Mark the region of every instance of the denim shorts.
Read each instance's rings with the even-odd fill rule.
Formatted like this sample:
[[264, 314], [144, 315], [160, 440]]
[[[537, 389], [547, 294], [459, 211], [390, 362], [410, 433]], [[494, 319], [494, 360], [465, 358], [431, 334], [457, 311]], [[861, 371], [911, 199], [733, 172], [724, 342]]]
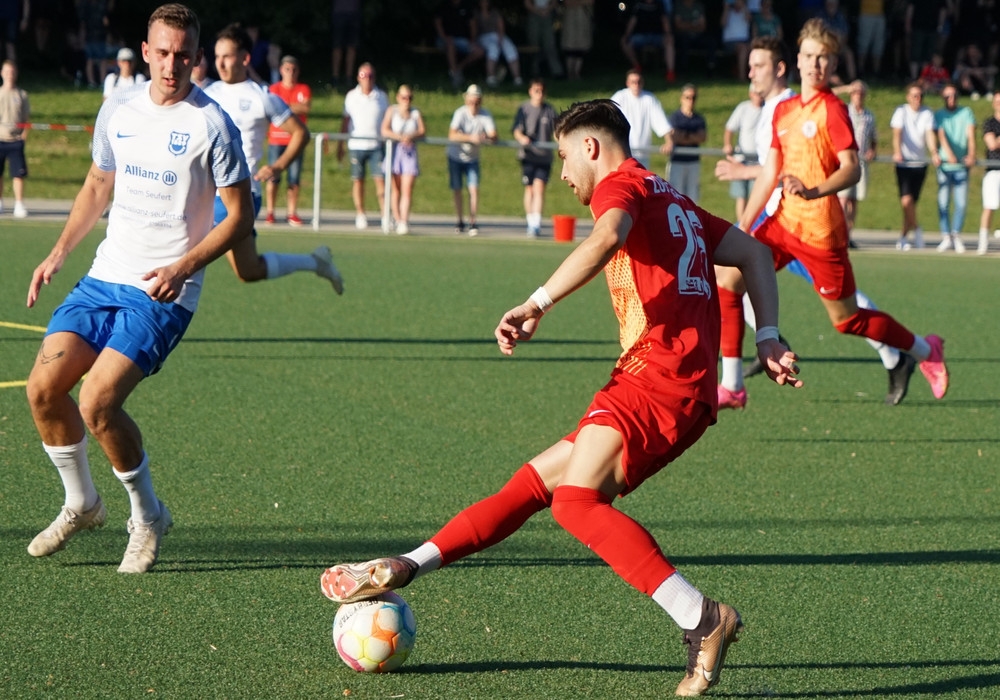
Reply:
[[351, 175], [352, 180], [363, 180], [366, 174], [366, 170], [370, 169], [373, 177], [384, 177], [383, 162], [384, 150], [380, 148], [370, 150], [350, 150], [349, 152]]
[[466, 181], [467, 187], [471, 188], [478, 187], [480, 174], [479, 161], [465, 163], [448, 158], [449, 184], [451, 190], [456, 191], [462, 189], [462, 185], [463, 175]]
[[[304, 153], [300, 153], [300, 155], [290, 163], [286, 171], [288, 185], [292, 186], [296, 186], [300, 184]], [[287, 148], [287, 145], [269, 145], [269, 163], [273, 164], [282, 156]], [[270, 180], [275, 183], [280, 183], [281, 179], [281, 174]]]

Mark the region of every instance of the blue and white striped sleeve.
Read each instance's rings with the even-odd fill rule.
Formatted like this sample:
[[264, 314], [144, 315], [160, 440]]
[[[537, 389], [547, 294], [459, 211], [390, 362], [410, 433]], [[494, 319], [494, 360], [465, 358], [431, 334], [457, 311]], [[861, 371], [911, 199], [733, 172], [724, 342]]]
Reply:
[[251, 176], [243, 153], [242, 140], [238, 129], [229, 117], [214, 101], [206, 111], [209, 143], [211, 144], [211, 165], [216, 187], [229, 187]]

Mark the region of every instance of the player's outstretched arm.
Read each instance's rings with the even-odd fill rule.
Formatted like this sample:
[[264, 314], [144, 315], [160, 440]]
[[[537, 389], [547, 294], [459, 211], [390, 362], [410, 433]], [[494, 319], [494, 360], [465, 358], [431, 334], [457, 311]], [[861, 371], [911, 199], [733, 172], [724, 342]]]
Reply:
[[48, 285], [53, 277], [61, 268], [67, 256], [92, 229], [100, 218], [108, 204], [115, 180], [115, 172], [102, 170], [92, 163], [86, 179], [74, 202], [63, 230], [51, 252], [34, 270], [27, 295], [27, 307], [32, 307], [36, 302], [42, 285]]

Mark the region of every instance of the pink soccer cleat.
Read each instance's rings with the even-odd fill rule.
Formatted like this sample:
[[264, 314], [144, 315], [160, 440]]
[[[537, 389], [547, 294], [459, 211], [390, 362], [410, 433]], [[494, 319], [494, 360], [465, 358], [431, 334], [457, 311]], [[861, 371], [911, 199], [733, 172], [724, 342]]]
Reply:
[[927, 359], [919, 363], [920, 370], [930, 384], [934, 398], [939, 399], [944, 397], [949, 387], [949, 376], [944, 357], [944, 340], [936, 335], [929, 335], [925, 338], [931, 348], [931, 354]]
[[737, 409], [741, 410], [745, 408], [747, 401], [747, 392], [745, 388], [739, 390], [734, 392], [719, 384], [717, 388], [718, 406], [719, 409]]

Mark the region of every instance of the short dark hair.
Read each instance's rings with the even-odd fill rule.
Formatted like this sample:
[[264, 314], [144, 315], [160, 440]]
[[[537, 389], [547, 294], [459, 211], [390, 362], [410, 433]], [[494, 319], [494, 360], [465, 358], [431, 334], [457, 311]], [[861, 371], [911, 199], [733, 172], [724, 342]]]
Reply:
[[231, 40], [239, 50], [251, 53], [253, 46], [253, 42], [246, 30], [240, 23], [231, 23], [222, 29], [216, 36], [216, 41], [225, 40]]
[[630, 124], [618, 105], [610, 99], [598, 99], [589, 101], [574, 103], [570, 108], [560, 114], [555, 122], [554, 131], [555, 138], [560, 138], [578, 130], [585, 129], [607, 133], [630, 155], [629, 142]]
[[155, 22], [160, 21], [169, 27], [183, 31], [194, 30], [196, 41], [200, 34], [200, 22], [193, 10], [180, 3], [169, 3], [159, 6], [151, 15], [148, 22], [147, 29], [151, 28]]
[[761, 36], [754, 39], [751, 43], [750, 50], [764, 50], [769, 51], [772, 55], [772, 59], [775, 64], [784, 63], [787, 71], [790, 66], [790, 55], [787, 46], [779, 39], [773, 36]]

